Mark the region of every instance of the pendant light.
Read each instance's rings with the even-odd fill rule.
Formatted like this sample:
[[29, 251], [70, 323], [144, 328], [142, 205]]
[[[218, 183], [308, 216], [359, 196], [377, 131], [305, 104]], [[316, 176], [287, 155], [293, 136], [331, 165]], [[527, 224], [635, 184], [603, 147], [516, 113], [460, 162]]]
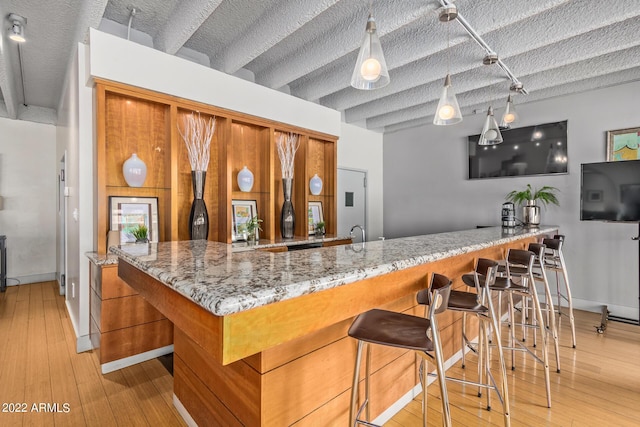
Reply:
[[370, 10], [367, 22], [365, 32], [351, 80], [351, 86], [357, 89], [368, 90], [381, 88], [387, 85], [390, 81], [389, 75], [379, 38], [376, 32], [376, 26], [375, 21]]
[[511, 94], [510, 93], [507, 99], [506, 108], [501, 120], [500, 127], [503, 128], [509, 128], [511, 124], [518, 120], [518, 116], [516, 110], [514, 106]]
[[[433, 121], [433, 125], [449, 125], [461, 122], [463, 119], [455, 93], [452, 87], [451, 78], [449, 71], [450, 65], [450, 37], [449, 28], [447, 25], [447, 74], [445, 78], [444, 85], [439, 102], [438, 103]], [[454, 4], [440, 9], [439, 20], [442, 22], [449, 22], [457, 17], [457, 9]]]
[[479, 138], [478, 145], [483, 146], [501, 144], [503, 140], [500, 130], [494, 116], [492, 106], [489, 106], [486, 119], [482, 130]]

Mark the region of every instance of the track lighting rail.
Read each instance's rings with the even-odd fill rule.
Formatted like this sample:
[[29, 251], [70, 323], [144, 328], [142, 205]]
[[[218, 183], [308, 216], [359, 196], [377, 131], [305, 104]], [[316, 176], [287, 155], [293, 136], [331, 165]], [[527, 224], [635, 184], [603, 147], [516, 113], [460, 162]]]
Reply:
[[[484, 40], [466, 20], [458, 10], [458, 13], [456, 19], [467, 32], [473, 40], [477, 42], [483, 50], [485, 50], [486, 54], [492, 56], [496, 54]], [[525, 89], [523, 85], [502, 60], [498, 57], [496, 63], [511, 81], [511, 90], [516, 91], [522, 94], [528, 94], [527, 90]], [[440, 0], [441, 7], [455, 7], [454, 1], [446, 0]]]

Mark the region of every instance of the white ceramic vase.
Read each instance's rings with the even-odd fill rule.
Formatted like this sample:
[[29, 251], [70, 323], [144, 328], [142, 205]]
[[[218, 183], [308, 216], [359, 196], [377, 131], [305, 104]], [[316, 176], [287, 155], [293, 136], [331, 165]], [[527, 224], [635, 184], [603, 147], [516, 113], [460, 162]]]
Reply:
[[309, 185], [310, 191], [312, 195], [318, 195], [321, 193], [323, 184], [322, 180], [317, 174], [313, 174], [315, 175], [311, 178]]
[[139, 158], [138, 158], [136, 153], [133, 153], [131, 157], [124, 162], [123, 167], [123, 173], [125, 180], [130, 187], [142, 187], [146, 178], [147, 170], [146, 164]]
[[242, 170], [238, 173], [237, 178], [237, 182], [239, 187], [242, 192], [248, 192], [252, 189], [254, 182], [254, 176], [252, 172], [245, 165]]

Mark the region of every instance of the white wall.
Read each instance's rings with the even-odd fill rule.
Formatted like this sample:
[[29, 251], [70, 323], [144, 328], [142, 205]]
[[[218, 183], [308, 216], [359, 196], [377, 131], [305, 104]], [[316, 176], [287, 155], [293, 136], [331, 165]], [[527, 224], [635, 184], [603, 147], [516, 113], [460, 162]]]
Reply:
[[[7, 277], [18, 279], [20, 283], [30, 283], [55, 279], [56, 263], [56, 235], [55, 231], [57, 187], [57, 166], [55, 160], [55, 127], [51, 125], [0, 118], [0, 195], [3, 199], [4, 206], [0, 213], [0, 234], [7, 236]], [[9, 280], [8, 285], [18, 284], [16, 280]]]
[[340, 135], [340, 112], [256, 84], [163, 52], [104, 33], [92, 28], [90, 32], [91, 56], [91, 75], [189, 99], [220, 107], [333, 135]]
[[[580, 222], [579, 217], [580, 195], [580, 163], [606, 161], [606, 131], [640, 126], [637, 110], [640, 81], [629, 84], [518, 106], [520, 120], [519, 127], [564, 120], [568, 120], [569, 175], [501, 178], [467, 181], [467, 136], [479, 133], [485, 115], [469, 116], [459, 125], [440, 127], [429, 125], [386, 134], [384, 138], [384, 227], [387, 238], [470, 228], [480, 225], [500, 224], [500, 210], [505, 194], [514, 189], [523, 189], [528, 182], [533, 186], [550, 185], [560, 188], [560, 207], [553, 206], [542, 212], [542, 223], [559, 225], [562, 233], [567, 235], [565, 250], [574, 298], [579, 306], [598, 312], [601, 304], [607, 304], [614, 315], [638, 319], [638, 244], [629, 238], [638, 235], [638, 225], [591, 222]], [[495, 115], [503, 114], [500, 108]]]
[[337, 155], [338, 167], [343, 168], [367, 171], [366, 205], [367, 233], [368, 240], [375, 240], [384, 235], [383, 224], [383, 135], [357, 126], [342, 123]]
[[[66, 272], [66, 305], [77, 336], [77, 351], [83, 351], [91, 348], [89, 337], [89, 298], [90, 284], [88, 266], [89, 262], [84, 253], [94, 250], [94, 202], [93, 198], [94, 178], [94, 160], [93, 113], [92, 90], [84, 84], [86, 80], [86, 45], [79, 44], [68, 70], [61, 100], [58, 109], [58, 123], [56, 135], [56, 152], [55, 159], [56, 165], [64, 154], [66, 162], [66, 185], [69, 191], [66, 200]], [[58, 226], [58, 239], [61, 239], [61, 231]]]

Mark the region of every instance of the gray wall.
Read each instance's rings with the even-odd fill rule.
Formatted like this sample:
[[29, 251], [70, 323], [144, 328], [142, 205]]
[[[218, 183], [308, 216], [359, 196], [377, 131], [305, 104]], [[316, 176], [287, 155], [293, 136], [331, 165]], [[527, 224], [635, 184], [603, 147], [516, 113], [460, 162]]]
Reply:
[[[467, 116], [461, 124], [445, 127], [427, 125], [384, 135], [384, 231], [387, 238], [473, 228], [477, 225], [497, 225], [500, 221], [500, 210], [505, 194], [514, 189], [521, 190], [529, 183], [533, 186], [551, 185], [560, 189], [560, 207], [552, 206], [542, 212], [542, 223], [559, 225], [562, 233], [568, 235], [565, 250], [573, 294], [579, 307], [598, 312], [601, 304], [607, 304], [613, 314], [638, 319], [638, 243], [630, 239], [638, 234], [638, 225], [594, 222], [580, 222], [579, 217], [580, 195], [580, 163], [606, 161], [606, 131], [640, 126], [640, 117], [637, 112], [640, 81], [629, 84], [518, 106], [518, 96], [515, 101], [520, 117], [519, 127], [564, 120], [568, 120], [569, 173], [565, 175], [467, 180], [467, 150], [466, 137], [480, 132], [485, 115]], [[503, 111], [504, 100], [500, 100], [496, 114], [499, 118]]]

